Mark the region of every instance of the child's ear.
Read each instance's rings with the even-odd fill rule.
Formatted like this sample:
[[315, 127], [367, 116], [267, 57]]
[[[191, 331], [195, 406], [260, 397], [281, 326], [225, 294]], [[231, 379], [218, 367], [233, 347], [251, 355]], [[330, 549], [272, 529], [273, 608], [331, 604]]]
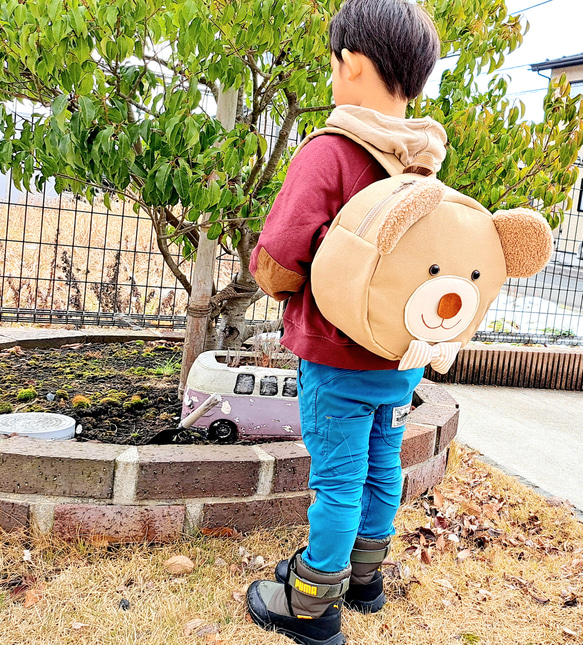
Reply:
[[549, 224], [543, 216], [533, 210], [522, 208], [517, 208], [508, 211], [502, 210], [493, 214], [493, 221], [497, 229], [505, 258], [508, 277], [514, 278], [529, 277], [541, 271], [550, 260], [553, 249], [553, 237]]
[[345, 48], [341, 50], [341, 58], [340, 64], [344, 63], [346, 65], [348, 73], [347, 80], [352, 81], [356, 80], [362, 72], [362, 54], [352, 52]]

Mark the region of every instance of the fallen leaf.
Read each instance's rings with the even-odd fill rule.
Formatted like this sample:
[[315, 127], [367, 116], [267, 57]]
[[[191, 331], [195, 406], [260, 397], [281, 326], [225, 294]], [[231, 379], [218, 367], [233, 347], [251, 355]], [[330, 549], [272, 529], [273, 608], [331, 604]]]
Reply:
[[218, 527], [216, 528], [203, 528], [201, 531], [203, 535], [210, 537], [225, 537], [239, 540], [243, 538], [243, 534], [235, 529], [231, 527]]
[[183, 627], [183, 634], [187, 637], [191, 635], [197, 629], [204, 625], [205, 621], [201, 619], [197, 618], [198, 619], [193, 619], [187, 622]]
[[429, 565], [430, 565], [432, 561], [428, 550], [426, 549], [422, 549], [421, 554], [421, 560], [424, 564]]
[[249, 568], [252, 570], [259, 570], [265, 567], [265, 562], [264, 558], [260, 555], [258, 555], [249, 562]]
[[437, 509], [442, 508], [444, 503], [444, 499], [443, 496], [439, 490], [440, 489], [434, 488], [433, 496], [434, 500], [434, 504]]
[[41, 589], [28, 589], [25, 594], [25, 599], [23, 605], [24, 608], [30, 608], [41, 600], [43, 593]]
[[71, 626], [73, 628], [71, 629], [79, 630], [89, 626], [89, 624], [85, 624], [80, 622], [73, 622]]
[[543, 596], [537, 594], [530, 590], [529, 589], [528, 594], [538, 603], [544, 605], [548, 604], [550, 601], [550, 599]]
[[457, 553], [456, 558], [461, 561], [466, 559], [470, 557], [472, 553], [470, 549], [465, 549]]
[[454, 588], [450, 581], [446, 579], [438, 579], [434, 581], [440, 585], [451, 590], [454, 590]]
[[217, 634], [221, 631], [219, 625], [215, 624], [209, 624], [203, 626], [196, 630], [194, 635], [198, 637], [206, 636], [213, 634]]
[[435, 545], [438, 550], [442, 551], [446, 548], [446, 543], [445, 539], [443, 535], [440, 535], [437, 540]]
[[453, 534], [449, 534], [447, 537], [448, 540], [457, 543], [460, 541], [457, 535]]
[[87, 541], [93, 546], [99, 548], [105, 548], [109, 546], [113, 542], [117, 541], [117, 539], [113, 537], [105, 535], [92, 535], [87, 537]]
[[232, 594], [233, 599], [237, 602], [242, 603], [245, 601], [245, 594], [242, 592], [238, 591], [234, 591]]
[[164, 562], [164, 566], [167, 571], [174, 575], [179, 575], [190, 574], [194, 569], [194, 563], [188, 557], [180, 555], [176, 555], [171, 557]]
[[32, 558], [31, 551], [29, 550], [24, 550], [23, 558], [22, 559], [27, 562], [32, 562]]
[[205, 642], [210, 642], [215, 643], [218, 645], [226, 645], [226, 641], [225, 641], [217, 634], [207, 634], [205, 638]]
[[563, 630], [563, 633], [569, 636], [573, 636], [575, 637], [578, 635], [577, 632], [575, 632], [566, 627], [563, 627], [562, 632]]
[[236, 564], [231, 564], [229, 568], [230, 573], [233, 575], [242, 573], [243, 571], [242, 567]]
[[227, 563], [223, 558], [219, 557], [217, 559], [216, 557], [215, 564], [217, 566], [226, 566], [227, 564]]

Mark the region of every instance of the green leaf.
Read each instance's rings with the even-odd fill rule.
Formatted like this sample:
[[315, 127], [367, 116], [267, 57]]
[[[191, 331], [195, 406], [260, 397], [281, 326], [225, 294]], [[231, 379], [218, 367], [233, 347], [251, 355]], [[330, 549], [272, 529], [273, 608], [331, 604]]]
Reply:
[[69, 100], [68, 95], [62, 94], [55, 98], [51, 105], [51, 111], [53, 115], [57, 118], [62, 115], [68, 106]]
[[109, 193], [110, 192], [104, 192], [103, 197], [103, 201], [105, 206], [107, 210], [111, 210], [111, 197]]
[[165, 193], [172, 168], [171, 164], [167, 163], [163, 163], [157, 171], [155, 180], [156, 186], [160, 193], [164, 194]]
[[188, 169], [181, 165], [174, 171], [173, 178], [173, 184], [179, 196], [183, 206], [188, 206], [190, 199], [190, 175]]
[[212, 240], [217, 239], [221, 235], [222, 231], [222, 225], [218, 222], [214, 222], [210, 227], [207, 233], [207, 237]]
[[95, 108], [91, 100], [85, 96], [79, 96], [79, 108], [81, 115], [82, 120], [85, 127], [89, 127], [95, 117]]

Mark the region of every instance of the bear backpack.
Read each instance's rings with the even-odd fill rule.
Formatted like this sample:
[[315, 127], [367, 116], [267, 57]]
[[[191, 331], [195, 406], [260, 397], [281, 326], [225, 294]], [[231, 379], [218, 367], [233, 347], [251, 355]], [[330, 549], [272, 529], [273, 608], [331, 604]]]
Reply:
[[326, 133], [342, 134], [362, 145], [382, 164], [391, 176], [370, 185], [352, 197], [338, 213], [316, 254], [311, 269], [311, 285], [316, 304], [324, 317], [353, 340], [370, 351], [390, 360], [400, 360], [399, 370], [431, 365], [437, 372], [446, 373], [460, 350], [473, 336], [508, 277], [528, 277], [542, 270], [549, 260], [553, 249], [553, 240], [550, 226], [539, 213], [522, 208], [491, 213], [476, 201], [445, 185], [434, 177], [432, 159], [424, 153], [417, 156], [412, 166], [405, 168], [395, 156], [382, 152], [347, 131], [336, 128], [325, 128], [311, 134], [300, 147], [316, 136]]

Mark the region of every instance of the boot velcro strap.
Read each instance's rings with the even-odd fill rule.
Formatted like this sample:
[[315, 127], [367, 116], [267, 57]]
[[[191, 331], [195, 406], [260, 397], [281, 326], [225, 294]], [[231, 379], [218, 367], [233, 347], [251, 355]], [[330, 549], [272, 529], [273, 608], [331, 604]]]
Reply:
[[305, 595], [317, 598], [339, 598], [347, 591], [350, 581], [349, 577], [343, 579], [340, 583], [334, 584], [317, 584], [299, 577], [293, 570], [289, 570], [289, 584], [291, 588]]
[[390, 551], [390, 544], [381, 549], [375, 550], [365, 550], [354, 548], [351, 553], [350, 560], [353, 563], [357, 563], [380, 564], [386, 558]]

